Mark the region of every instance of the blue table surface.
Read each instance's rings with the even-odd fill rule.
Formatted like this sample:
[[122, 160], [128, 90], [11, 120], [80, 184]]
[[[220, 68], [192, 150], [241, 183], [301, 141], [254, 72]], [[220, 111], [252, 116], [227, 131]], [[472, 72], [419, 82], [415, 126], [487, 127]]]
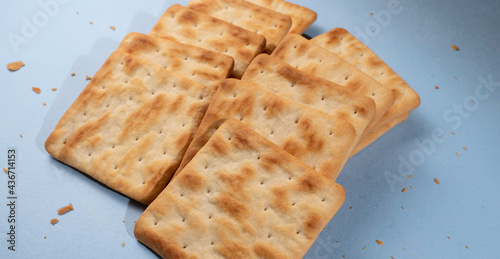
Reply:
[[[419, 93], [422, 105], [410, 115], [407, 121], [397, 126], [370, 146], [349, 160], [338, 180], [346, 189], [347, 197], [344, 205], [323, 231], [304, 258], [417, 258], [498, 258], [500, 198], [500, 136], [500, 1], [364, 0], [346, 1], [334, 0], [290, 0], [315, 10], [319, 19], [305, 32], [313, 37], [335, 27], [344, 27], [360, 37]], [[8, 250], [10, 208], [4, 205], [0, 206], [0, 258], [157, 258], [154, 254], [133, 237], [133, 225], [145, 207], [107, 188], [79, 172], [51, 158], [44, 148], [44, 142], [64, 112], [87, 84], [86, 75], [92, 76], [127, 33], [134, 31], [147, 33], [166, 9], [175, 2], [186, 5], [188, 1], [170, 1], [160, 0], [138, 1], [129, 0], [97, 1], [46, 0], [34, 1], [4, 1], [0, 14], [0, 130], [0, 167], [8, 167], [7, 154], [9, 149], [14, 148], [17, 154], [16, 167], [15, 252]], [[0, 177], [0, 199], [8, 204], [8, 177], [2, 173]], [[8, 63], [21, 60], [27, 65], [17, 72], [9, 72], [5, 67]], [[57, 216], [57, 209], [70, 203], [74, 204], [75, 210], [62, 216]], [[48, 222], [57, 217], [61, 221], [53, 226]], [[34, 93], [31, 87], [40, 87], [41, 94]], [[453, 51], [451, 44], [457, 45], [461, 50]], [[384, 241], [384, 245], [377, 245], [376, 240]]]

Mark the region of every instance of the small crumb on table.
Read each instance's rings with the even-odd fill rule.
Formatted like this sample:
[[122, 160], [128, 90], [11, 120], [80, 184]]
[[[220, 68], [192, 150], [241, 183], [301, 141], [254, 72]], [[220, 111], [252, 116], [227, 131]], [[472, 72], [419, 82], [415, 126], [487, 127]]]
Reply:
[[465, 150], [463, 151], [467, 151], [467, 147], [465, 145], [463, 149]]
[[383, 246], [384, 244], [384, 242], [380, 240], [375, 240], [378, 245]]
[[468, 245], [466, 245], [465, 248], [469, 249]]
[[435, 89], [439, 89], [439, 86], [435, 86]]
[[49, 222], [53, 225], [54, 225], [60, 221], [56, 218], [54, 218]]
[[457, 151], [456, 156], [459, 157], [460, 155], [459, 151], [458, 153]]
[[114, 32], [116, 29], [116, 27], [114, 26], [110, 26], [110, 30], [111, 28]]
[[403, 193], [409, 190], [409, 188], [403, 188], [402, 191]]
[[45, 107], [47, 103], [45, 102], [43, 104]]
[[53, 92], [57, 91], [57, 88], [53, 88], [51, 89]]
[[434, 182], [439, 185], [440, 183], [440, 181], [436, 178], [434, 178]]
[[32, 87], [32, 91], [33, 91], [38, 94], [42, 93], [41, 92], [41, 89], [37, 87]]
[[71, 76], [75, 76], [77, 74], [75, 73], [71, 73]]
[[121, 246], [124, 247], [125, 245], [125, 243], [121, 243]]
[[72, 203], [71, 203], [67, 206], [63, 207], [58, 210], [58, 214], [60, 215], [64, 215], [63, 214], [73, 210], [74, 209]]
[[16, 71], [20, 69], [22, 67], [26, 65], [21, 61], [16, 61], [18, 62], [13, 62], [8, 64], [7, 67], [10, 71]]
[[460, 50], [460, 48], [456, 45], [451, 45], [451, 48], [456, 51]]
[[4, 167], [3, 168], [4, 171], [7, 175], [8, 173], [8, 169]]
[[86, 80], [91, 80], [92, 78], [93, 77], [89, 77], [87, 74], [86, 76]]
[[406, 177], [413, 178], [413, 175], [409, 175]]

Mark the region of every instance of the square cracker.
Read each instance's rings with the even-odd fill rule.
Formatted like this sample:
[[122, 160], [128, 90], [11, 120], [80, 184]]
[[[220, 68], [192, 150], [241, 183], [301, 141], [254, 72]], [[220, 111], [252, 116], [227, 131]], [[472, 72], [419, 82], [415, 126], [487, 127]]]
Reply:
[[214, 90], [201, 84], [185, 78], [156, 65], [123, 52], [117, 51], [111, 55], [62, 117], [57, 125], [46, 141], [45, 148], [55, 158], [85, 173], [113, 189], [147, 205], [162, 191], [176, 169], [206, 110]]
[[420, 105], [420, 99], [417, 93], [378, 56], [370, 49], [346, 30], [342, 28], [335, 28], [328, 32], [311, 39], [312, 42], [329, 50], [370, 76], [393, 92], [395, 96], [395, 102], [379, 121], [377, 124], [383, 126], [390, 123], [394, 120], [415, 109]]
[[292, 20], [292, 25], [290, 29], [290, 33], [302, 34], [310, 26], [315, 22], [317, 18], [317, 14], [312, 10], [305, 7], [282, 0], [248, 0], [251, 2], [290, 16]]
[[266, 89], [281, 97], [287, 98], [306, 106], [343, 119], [350, 123], [355, 128], [355, 137], [353, 142], [352, 149], [357, 144], [374, 115], [375, 111], [375, 103], [371, 98], [357, 94], [350, 90], [337, 84], [309, 74], [293, 67], [276, 58], [265, 54], [261, 54], [254, 59], [243, 76], [241, 81], [249, 81], [258, 86]]
[[276, 57], [289, 64], [303, 71], [328, 80], [348, 88], [360, 94], [368, 97], [374, 100], [376, 107], [375, 115], [367, 129], [368, 130], [373, 127], [394, 102], [395, 97], [389, 89], [383, 86], [372, 78], [329, 51], [296, 34], [288, 34], [282, 41], [273, 53], [272, 56]]
[[341, 167], [349, 156], [348, 152], [351, 148], [355, 133], [354, 127], [344, 120], [307, 107], [278, 96], [264, 89], [247, 82], [231, 79], [227, 79], [222, 82], [213, 98], [205, 116], [176, 173], [181, 170], [205, 144], [216, 129], [227, 119], [234, 118], [239, 120], [246, 124], [253, 130], [257, 132], [324, 175], [331, 179], [337, 176]]
[[159, 37], [171, 38], [183, 43], [193, 45], [232, 56], [235, 62], [234, 68], [231, 75], [237, 78], [241, 78], [248, 65], [255, 56], [263, 52], [266, 45], [266, 39], [262, 36], [239, 27], [206, 14], [200, 13], [177, 4], [174, 4], [165, 12], [148, 35]]
[[392, 121], [391, 122], [381, 126], [380, 128], [377, 128], [371, 131], [366, 133], [358, 144], [354, 149], [354, 150], [351, 155], [351, 157], [353, 156], [368, 146], [392, 128], [398, 124], [404, 121], [409, 117], [410, 113], [409, 111], [408, 113], [401, 116]]
[[163, 67], [168, 70], [178, 73], [192, 80], [211, 87], [216, 87], [221, 81], [229, 76], [232, 71], [234, 64], [232, 57], [224, 54], [185, 44], [169, 39], [159, 38], [134, 32], [127, 35], [122, 41], [118, 49]]
[[165, 258], [302, 258], [314, 242], [321, 231], [341, 207], [345, 199], [345, 191], [342, 186], [326, 178], [236, 120], [232, 119], [221, 125], [206, 144], [185, 168], [178, 177], [174, 178], [165, 189], [140, 217], [135, 225], [134, 232], [137, 239]]
[[222, 20], [226, 21], [263, 36], [266, 38], [266, 44], [265, 53], [271, 53], [277, 45], [288, 32], [292, 23], [291, 19], [289, 16], [243, 0], [191, 0], [187, 6], [187, 7], [199, 12], [207, 14]]

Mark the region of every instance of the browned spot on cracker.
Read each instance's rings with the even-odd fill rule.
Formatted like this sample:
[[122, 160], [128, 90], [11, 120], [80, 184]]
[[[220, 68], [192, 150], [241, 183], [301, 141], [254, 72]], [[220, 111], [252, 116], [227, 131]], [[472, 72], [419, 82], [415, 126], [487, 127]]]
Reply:
[[280, 251], [275, 247], [270, 245], [263, 242], [256, 242], [253, 246], [253, 250], [259, 258], [286, 258], [286, 256]]
[[32, 89], [35, 93], [40, 94], [41, 93], [41, 89], [37, 87], [32, 87]]
[[451, 48], [456, 51], [460, 50], [458, 46], [456, 45], [451, 45]]
[[403, 188], [402, 191], [403, 193], [409, 190], [409, 188]]
[[383, 246], [384, 244], [384, 242], [380, 240], [375, 240], [378, 245]]
[[16, 61], [18, 62], [13, 62], [8, 64], [7, 67], [10, 71], [16, 71], [20, 69], [22, 67], [26, 65], [21, 61]]
[[110, 26], [110, 30], [111, 28], [114, 32], [116, 29], [116, 27], [114, 26]]
[[91, 80], [92, 78], [93, 77], [89, 77], [87, 74], [86, 76], [86, 80]]
[[180, 181], [182, 185], [190, 190], [195, 191], [200, 191], [204, 184], [205, 184], [205, 180], [203, 176], [190, 169], [185, 169], [182, 174], [179, 175]]
[[49, 222], [53, 225], [54, 225], [60, 221], [56, 218], [54, 218]]
[[62, 215], [68, 212], [73, 210], [74, 209], [72, 203], [71, 203], [67, 206], [63, 207], [58, 210], [58, 215]]
[[223, 193], [216, 197], [217, 206], [225, 212], [234, 217], [240, 219], [247, 215], [248, 215], [249, 211], [245, 204], [233, 198], [232, 195], [227, 194]]
[[440, 183], [440, 181], [436, 178], [434, 178], [434, 182], [439, 185]]

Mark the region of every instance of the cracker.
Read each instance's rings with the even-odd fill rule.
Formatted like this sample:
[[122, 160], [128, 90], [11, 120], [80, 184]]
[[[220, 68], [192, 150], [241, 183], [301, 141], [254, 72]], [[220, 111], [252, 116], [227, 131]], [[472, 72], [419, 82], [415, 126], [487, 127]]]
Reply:
[[315, 22], [317, 18], [317, 14], [312, 10], [299, 5], [295, 4], [282, 0], [248, 0], [251, 2], [290, 16], [292, 20], [292, 25], [290, 29], [290, 33], [302, 34], [305, 30]]
[[319, 46], [296, 34], [288, 34], [275, 50], [272, 55], [297, 68], [303, 71], [328, 80], [348, 88], [362, 95], [369, 97], [375, 101], [376, 107], [376, 112], [368, 128], [373, 127], [394, 102], [395, 97], [391, 91], [364, 73], [329, 51]]
[[277, 45], [288, 32], [292, 23], [290, 16], [266, 8], [243, 0], [191, 0], [187, 6], [187, 7], [199, 12], [204, 13], [233, 24], [263, 36], [266, 38], [266, 43], [265, 52], [270, 53], [274, 50]]
[[49, 153], [57, 159], [85, 173], [113, 189], [147, 205], [161, 192], [177, 167], [204, 114], [214, 90], [161, 67], [123, 52], [118, 51], [112, 54], [64, 115], [46, 141], [45, 147]]
[[368, 146], [392, 128], [398, 124], [404, 121], [409, 117], [410, 113], [407, 113], [387, 124], [381, 126], [371, 131], [367, 132], [366, 133], [358, 144], [354, 149], [354, 150], [351, 155], [351, 157], [353, 156]]
[[314, 242], [318, 235], [342, 205], [345, 199], [345, 191], [342, 186], [326, 178], [236, 120], [232, 119], [226, 122], [215, 132], [207, 144], [186, 167], [166, 188], [138, 219], [134, 229], [136, 238], [165, 258], [302, 258]]
[[375, 104], [373, 100], [365, 96], [359, 95], [348, 89], [332, 82], [311, 75], [287, 64], [274, 57], [265, 54], [261, 54], [254, 59], [243, 76], [241, 81], [249, 81], [258, 86], [266, 89], [281, 97], [287, 98], [291, 100], [334, 116], [342, 118], [351, 124], [355, 130], [355, 137], [353, 142], [352, 149], [357, 144], [374, 115], [375, 111]]
[[246, 124], [253, 130], [265, 137], [291, 154], [295, 156], [319, 172], [331, 179], [336, 178], [341, 167], [349, 156], [348, 152], [352, 144], [355, 134], [354, 128], [346, 121], [277, 96], [266, 90], [247, 82], [231, 79], [227, 79], [220, 85], [194, 138], [187, 151], [179, 168], [176, 173], [180, 171], [205, 144], [218, 126], [228, 119], [235, 118]]
[[193, 45], [232, 56], [235, 62], [231, 76], [238, 78], [242, 76], [246, 68], [253, 58], [264, 50], [266, 43], [266, 39], [262, 36], [237, 26], [205, 14], [197, 12], [177, 4], [174, 4], [165, 12], [151, 31], [149, 35], [157, 37], [162, 37], [171, 38], [185, 44]]
[[24, 66], [26, 65], [21, 61], [16, 61], [18, 62], [13, 62], [8, 64], [7, 66], [8, 70], [12, 71], [16, 71], [20, 69]]
[[417, 108], [420, 104], [420, 99], [417, 93], [379, 57], [370, 49], [346, 30], [342, 28], [337, 28], [314, 38], [311, 41], [329, 50], [348, 62], [374, 79], [392, 91], [395, 97], [395, 102], [379, 121], [378, 124], [383, 125], [388, 124], [397, 118]]
[[221, 80], [227, 78], [233, 69], [234, 63], [232, 57], [216, 52], [190, 45], [180, 43], [171, 39], [164, 39], [133, 32], [127, 35], [119, 46], [119, 50], [123, 51], [163, 67], [168, 70], [178, 73], [192, 80], [211, 87], [217, 86]]

